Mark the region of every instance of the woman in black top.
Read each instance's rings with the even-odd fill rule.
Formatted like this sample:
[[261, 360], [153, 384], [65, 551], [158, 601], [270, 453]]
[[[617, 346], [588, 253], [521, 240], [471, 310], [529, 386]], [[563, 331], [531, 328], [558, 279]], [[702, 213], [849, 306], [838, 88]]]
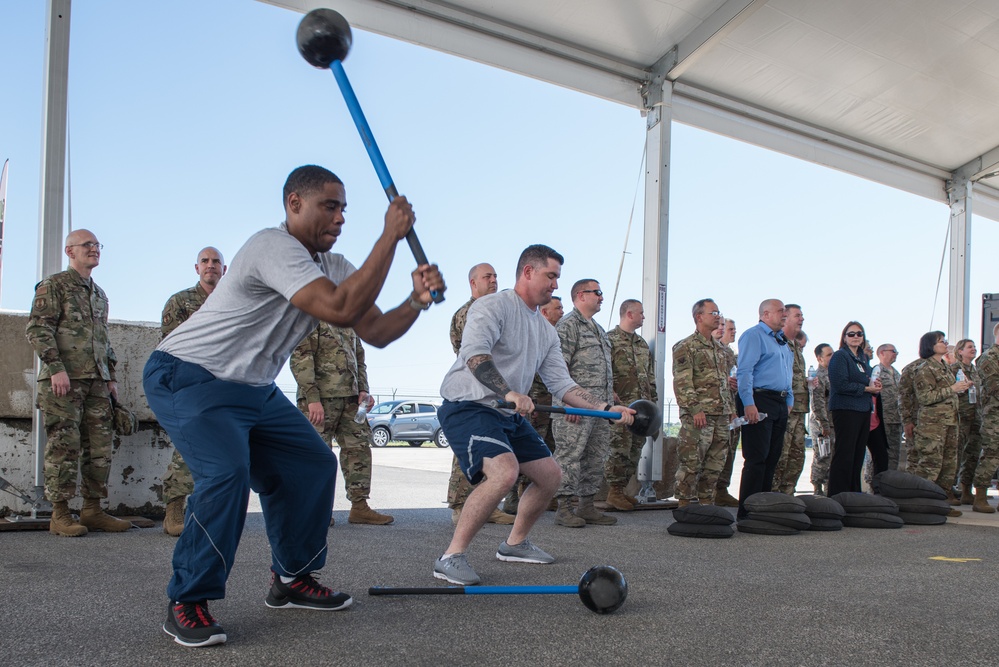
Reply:
[[[861, 491], [861, 473], [871, 428], [872, 395], [881, 392], [880, 380], [870, 381], [871, 370], [868, 357], [863, 350], [866, 340], [862, 324], [851, 320], [841, 333], [840, 348], [833, 354], [828, 366], [830, 392], [828, 404], [835, 434], [835, 447], [830, 464], [828, 491], [829, 496], [846, 491]], [[887, 453], [882, 446], [880, 452], [871, 451], [875, 464], [875, 471], [879, 472], [887, 467]], [[882, 458], [883, 466], [879, 467], [878, 463]]]

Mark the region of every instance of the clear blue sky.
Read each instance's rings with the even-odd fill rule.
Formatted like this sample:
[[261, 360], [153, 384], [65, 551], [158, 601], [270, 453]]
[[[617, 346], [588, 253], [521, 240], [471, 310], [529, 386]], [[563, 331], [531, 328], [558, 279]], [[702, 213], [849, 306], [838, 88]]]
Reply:
[[[302, 163], [322, 163], [344, 178], [349, 202], [348, 224], [334, 249], [360, 264], [380, 231], [386, 200], [331, 74], [310, 68], [296, 52], [294, 34], [301, 15], [250, 0], [131, 2], [123, 0], [75, 0], [72, 10], [69, 90], [73, 226], [92, 229], [106, 246], [95, 278], [109, 294], [114, 319], [157, 321], [166, 297], [195, 283], [194, 256], [205, 244], [218, 246], [229, 260], [253, 231], [282, 221], [280, 188], [289, 171]], [[594, 277], [612, 294], [641, 165], [646, 126], [638, 111], [486, 66], [357, 30], [345, 67], [397, 185], [417, 207], [419, 235], [430, 259], [439, 263], [449, 285], [446, 302], [423, 315], [409, 334], [384, 350], [368, 350], [369, 376], [374, 392], [434, 396], [453, 357], [448, 341], [450, 315], [468, 298], [467, 269], [484, 260], [498, 268], [501, 288], [512, 286], [515, 261], [525, 245], [545, 242], [565, 254], [561, 295], [580, 277]], [[667, 323], [667, 348], [691, 332], [690, 305], [708, 295], [743, 329], [755, 323], [758, 303], [771, 296], [802, 304], [811, 342], [836, 342], [846, 320], [859, 319], [874, 343], [894, 342], [900, 350], [899, 366], [916, 356], [918, 337], [930, 328], [946, 328], [946, 272], [936, 312], [931, 311], [948, 216], [946, 206], [676, 123], [673, 136]], [[0, 160], [11, 160], [0, 307], [27, 311], [36, 279], [45, 2], [0, 2], [0, 52], [5, 89], [0, 106]], [[999, 224], [979, 218], [972, 227], [971, 334], [979, 339], [981, 292], [999, 292], [999, 280], [983, 248], [999, 248]], [[643, 212], [639, 197], [618, 298], [641, 297]], [[403, 243], [378, 305], [387, 310], [406, 298], [413, 260]], [[613, 325], [608, 298], [598, 322]], [[667, 351], [667, 395], [672, 395]], [[289, 389], [290, 374], [278, 380]]]

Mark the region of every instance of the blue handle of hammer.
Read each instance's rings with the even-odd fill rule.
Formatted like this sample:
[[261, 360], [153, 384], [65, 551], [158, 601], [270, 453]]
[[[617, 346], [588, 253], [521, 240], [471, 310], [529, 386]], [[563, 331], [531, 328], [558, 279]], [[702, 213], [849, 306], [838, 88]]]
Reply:
[[[351, 85], [340, 60], [335, 60], [330, 64], [330, 68], [337, 82], [350, 114], [360, 135], [381, 184], [390, 202], [398, 196], [398, 192]], [[406, 236], [407, 242], [415, 259], [420, 266], [429, 262], [414, 230], [410, 229]], [[444, 295], [434, 291], [431, 296], [436, 304], [444, 301]]]
[[[554, 413], [583, 416], [617, 420], [621, 417], [620, 413], [608, 411], [601, 411], [569, 407], [547, 406], [535, 406], [536, 411]], [[503, 401], [496, 401], [496, 407], [511, 409], [515, 407], [514, 403]]]

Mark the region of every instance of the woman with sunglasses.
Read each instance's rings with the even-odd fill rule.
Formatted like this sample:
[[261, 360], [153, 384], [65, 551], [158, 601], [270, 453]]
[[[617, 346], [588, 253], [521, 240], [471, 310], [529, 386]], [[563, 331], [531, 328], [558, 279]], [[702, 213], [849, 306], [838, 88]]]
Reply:
[[[972, 505], [975, 500], [972, 491], [972, 484], [982, 447], [980, 433], [982, 417], [978, 400], [977, 389], [973, 398], [970, 389], [958, 395], [958, 481], [961, 487], [961, 505]], [[978, 387], [979, 380], [977, 368], [973, 362], [977, 355], [975, 343], [970, 339], [961, 339], [955, 346], [955, 362], [949, 367], [955, 379], [959, 371], [963, 373], [964, 377]]]
[[[848, 491], [862, 492], [861, 474], [871, 429], [872, 396], [882, 391], [880, 380], [871, 381], [870, 357], [865, 353], [866, 338], [862, 324], [852, 320], [845, 327], [841, 335], [839, 348], [830, 359], [828, 367], [829, 391], [828, 407], [831, 415], [836, 444], [829, 467], [828, 496]], [[876, 473], [887, 468], [887, 451], [871, 451]]]
[[[924, 334], [920, 340], [919, 349], [920, 357], [927, 361], [915, 371], [913, 381], [918, 409], [916, 420], [914, 447], [911, 451], [908, 472], [936, 483], [946, 492], [950, 505], [960, 505], [960, 500], [955, 497], [951, 489], [957, 470], [958, 420], [958, 394], [966, 391], [973, 383], [969, 380], [955, 381], [955, 375], [944, 359], [948, 351], [948, 344], [942, 331], [934, 331]], [[960, 511], [954, 509], [949, 516], [960, 516]]]

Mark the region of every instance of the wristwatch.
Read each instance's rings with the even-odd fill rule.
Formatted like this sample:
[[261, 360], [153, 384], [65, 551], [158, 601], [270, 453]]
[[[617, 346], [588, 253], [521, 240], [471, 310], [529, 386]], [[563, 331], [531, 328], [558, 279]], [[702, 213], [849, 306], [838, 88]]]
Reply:
[[417, 311], [425, 311], [429, 309], [431, 304], [427, 303], [425, 304], [415, 298], [416, 297], [411, 296], [409, 302], [409, 306], [413, 309]]

